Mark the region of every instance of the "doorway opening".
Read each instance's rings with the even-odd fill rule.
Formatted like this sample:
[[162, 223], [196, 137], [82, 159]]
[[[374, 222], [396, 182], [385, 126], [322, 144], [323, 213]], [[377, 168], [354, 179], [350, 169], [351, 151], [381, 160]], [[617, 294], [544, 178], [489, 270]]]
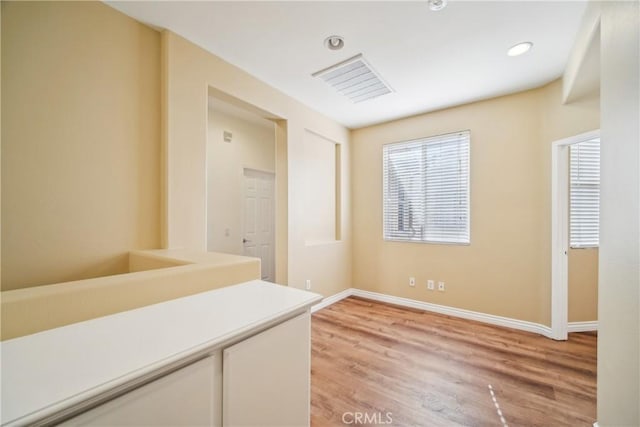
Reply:
[[276, 123], [250, 110], [211, 95], [208, 96], [207, 163], [207, 250], [211, 251], [256, 257], [261, 259], [261, 279], [276, 282]]
[[[551, 227], [552, 260], [551, 313], [551, 337], [556, 340], [566, 340], [568, 332], [575, 332], [592, 330], [596, 328], [594, 321], [572, 322], [571, 331], [569, 327], [569, 259], [572, 251], [591, 246], [579, 242], [591, 242], [593, 232], [597, 233], [598, 220], [596, 215], [595, 226], [592, 217], [594, 208], [587, 203], [589, 198], [593, 199], [588, 190], [582, 189], [570, 179], [570, 155], [571, 147], [596, 141], [600, 143], [600, 131], [596, 130], [554, 142], [552, 146], [552, 150]], [[572, 197], [575, 205], [570, 228], [570, 201]], [[594, 290], [597, 294], [597, 277]], [[582, 229], [582, 237], [577, 236]], [[595, 201], [597, 206], [597, 195]], [[572, 238], [570, 243], [570, 233]], [[597, 305], [597, 296], [595, 300]]]

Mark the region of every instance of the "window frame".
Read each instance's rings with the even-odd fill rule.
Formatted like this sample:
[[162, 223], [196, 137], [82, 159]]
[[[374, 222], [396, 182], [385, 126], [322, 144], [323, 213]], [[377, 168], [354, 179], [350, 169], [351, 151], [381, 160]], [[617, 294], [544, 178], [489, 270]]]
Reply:
[[[442, 245], [471, 246], [471, 131], [467, 129], [458, 131], [407, 140], [390, 142], [382, 145], [381, 178], [381, 184], [382, 190], [381, 194], [382, 212], [382, 235], [383, 241], [388, 242], [415, 243], [419, 244]], [[421, 239], [404, 238], [396, 236], [391, 236], [387, 237], [385, 227], [387, 223], [387, 206], [385, 196], [386, 191], [384, 186], [388, 183], [385, 180], [385, 150], [389, 147], [395, 145], [407, 145], [421, 143], [421, 150], [430, 143], [435, 144], [444, 142], [443, 140], [454, 135], [463, 136], [466, 140], [467, 147], [466, 182], [466, 236], [466, 241], [448, 241], [429, 239]], [[427, 222], [426, 209], [426, 201], [424, 207], [424, 214], [423, 227], [426, 227]], [[426, 169], [422, 169], [423, 180]], [[428, 233], [424, 232], [423, 235]]]

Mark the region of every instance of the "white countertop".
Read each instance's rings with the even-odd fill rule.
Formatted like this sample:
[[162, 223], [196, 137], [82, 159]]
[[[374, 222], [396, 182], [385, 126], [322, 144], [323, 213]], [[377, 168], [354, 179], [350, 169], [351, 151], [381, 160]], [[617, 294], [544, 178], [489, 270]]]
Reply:
[[1, 343], [1, 424], [29, 422], [51, 414], [150, 372], [206, 349], [215, 347], [259, 329], [261, 326], [305, 309], [321, 300], [321, 295], [270, 283], [256, 280], [78, 323], [6, 341]]

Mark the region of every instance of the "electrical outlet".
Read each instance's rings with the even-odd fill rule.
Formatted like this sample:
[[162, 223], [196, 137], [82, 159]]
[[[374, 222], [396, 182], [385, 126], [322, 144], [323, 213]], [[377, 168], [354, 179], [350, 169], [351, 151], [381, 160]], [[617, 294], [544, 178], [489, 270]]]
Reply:
[[446, 282], [440, 281], [438, 283], [438, 290], [441, 291], [445, 291], [445, 283]]
[[432, 280], [428, 280], [427, 283], [427, 289], [430, 290], [434, 290], [434, 281]]
[[410, 277], [409, 280], [409, 286], [414, 287], [415, 287], [415, 277]]
[[311, 281], [310, 279], [306, 279], [305, 284], [305, 288], [306, 290], [310, 290], [311, 288]]

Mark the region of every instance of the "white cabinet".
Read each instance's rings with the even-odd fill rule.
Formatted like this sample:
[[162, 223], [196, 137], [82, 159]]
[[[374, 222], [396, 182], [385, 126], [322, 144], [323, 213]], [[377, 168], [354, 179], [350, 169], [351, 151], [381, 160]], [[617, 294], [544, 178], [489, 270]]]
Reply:
[[215, 356], [211, 356], [175, 371], [79, 415], [61, 424], [67, 426], [219, 426], [221, 418], [219, 405], [220, 361], [219, 352]]
[[305, 312], [222, 350], [217, 350], [213, 355], [176, 370], [64, 422], [63, 426], [219, 426], [231, 427], [308, 426], [310, 413], [310, 314]]
[[[141, 426], [149, 425], [266, 426], [303, 426], [309, 423], [310, 344], [310, 307], [321, 300], [320, 295], [256, 280], [78, 323], [2, 342], [0, 348], [2, 363], [0, 406], [0, 424], [8, 427], [38, 424], [55, 424], [63, 420], [66, 425]], [[78, 414], [69, 420], [69, 414]]]
[[309, 426], [310, 384], [310, 316], [307, 312], [256, 335], [228, 348], [223, 351], [223, 425], [231, 427], [242, 426]]

